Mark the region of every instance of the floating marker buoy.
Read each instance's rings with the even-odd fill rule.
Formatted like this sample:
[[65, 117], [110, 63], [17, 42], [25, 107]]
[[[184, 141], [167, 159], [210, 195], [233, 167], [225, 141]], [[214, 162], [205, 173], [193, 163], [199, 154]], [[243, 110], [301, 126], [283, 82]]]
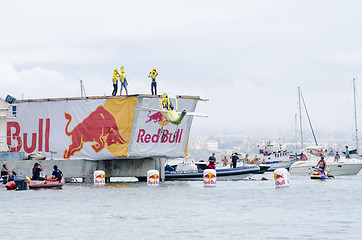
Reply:
[[17, 186], [15, 182], [13, 181], [11, 181], [9, 182], [4, 186], [8, 189], [6, 190], [15, 190]]
[[149, 170], [147, 173], [147, 185], [150, 186], [158, 186], [159, 184], [159, 171], [155, 170]]
[[283, 168], [279, 168], [275, 170], [274, 169], [274, 173], [275, 187], [288, 187], [289, 185], [289, 173], [287, 169]]
[[203, 172], [203, 178], [204, 186], [216, 186], [216, 170], [212, 169], [205, 169]]
[[95, 171], [94, 172], [94, 184], [97, 185], [105, 185], [105, 172], [102, 170], [97, 170]]

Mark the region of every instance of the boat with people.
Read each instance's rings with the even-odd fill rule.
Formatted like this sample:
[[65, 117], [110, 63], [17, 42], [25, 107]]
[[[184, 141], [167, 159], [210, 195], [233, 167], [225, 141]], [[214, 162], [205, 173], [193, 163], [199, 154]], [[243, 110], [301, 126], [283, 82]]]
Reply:
[[338, 159], [335, 154], [325, 154], [325, 148], [319, 147], [309, 147], [302, 150], [303, 156], [303, 160], [300, 160], [292, 164], [289, 170], [292, 175], [299, 175], [310, 176], [314, 171], [318, 162], [323, 155], [326, 162], [326, 166], [328, 173], [334, 176], [349, 175], [357, 175], [362, 168], [362, 160], [355, 158], [347, 158], [343, 156]]
[[293, 163], [297, 161], [297, 156], [290, 151], [283, 149], [281, 144], [279, 142], [279, 148], [277, 149], [273, 148], [273, 146], [269, 141], [264, 148], [265, 149], [260, 148], [259, 150], [259, 154], [257, 157], [261, 160], [259, 164], [258, 164], [261, 169], [267, 168], [266, 172], [267, 171], [273, 171], [278, 168], [284, 168], [289, 169], [289, 168]]
[[54, 180], [47, 180], [49, 179], [41, 180], [33, 180], [28, 182], [29, 189], [45, 189], [50, 188], [54, 189], [58, 188], [62, 188], [65, 182], [64, 178], [63, 177], [60, 181]]
[[[184, 161], [174, 165], [166, 165], [165, 174], [165, 180], [199, 180], [203, 178], [203, 172], [207, 167], [206, 162], [200, 161], [201, 162], [188, 161]], [[215, 169], [217, 178], [221, 180], [238, 180], [243, 179], [247, 177], [260, 171], [259, 166], [255, 165], [250, 165], [246, 164], [245, 166], [238, 166], [235, 168], [230, 168], [229, 164], [225, 165], [218, 163]]]

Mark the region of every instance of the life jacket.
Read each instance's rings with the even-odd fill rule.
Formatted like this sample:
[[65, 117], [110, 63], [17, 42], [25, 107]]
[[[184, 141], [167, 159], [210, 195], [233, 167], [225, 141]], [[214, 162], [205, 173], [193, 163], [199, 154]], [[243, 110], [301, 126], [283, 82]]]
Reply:
[[150, 75], [152, 82], [157, 82], [157, 77], [158, 73], [157, 75], [156, 71], [152, 71], [150, 74]]
[[124, 83], [126, 79], [125, 73], [123, 70], [120, 75], [120, 80], [123, 84]]
[[112, 79], [113, 83], [113, 84], [117, 84], [118, 82], [118, 78], [117, 73], [119, 72], [115, 71], [114, 71]]

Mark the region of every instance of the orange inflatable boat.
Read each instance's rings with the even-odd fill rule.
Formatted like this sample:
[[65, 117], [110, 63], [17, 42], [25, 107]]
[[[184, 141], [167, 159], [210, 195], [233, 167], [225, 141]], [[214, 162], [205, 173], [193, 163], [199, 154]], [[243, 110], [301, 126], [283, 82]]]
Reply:
[[62, 188], [65, 182], [64, 178], [62, 178], [61, 181], [47, 180], [43, 180], [41, 181], [37, 180], [33, 181], [29, 181], [29, 188], [32, 189], [52, 188]]

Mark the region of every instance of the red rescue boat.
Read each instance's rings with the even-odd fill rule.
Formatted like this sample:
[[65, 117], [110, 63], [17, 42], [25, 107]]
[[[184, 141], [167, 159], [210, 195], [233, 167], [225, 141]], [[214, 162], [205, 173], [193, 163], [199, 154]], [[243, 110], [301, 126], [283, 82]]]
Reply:
[[47, 180], [38, 181], [40, 180], [30, 181], [29, 182], [29, 188], [32, 189], [50, 188], [62, 188], [65, 182], [64, 178], [62, 178], [61, 181]]

